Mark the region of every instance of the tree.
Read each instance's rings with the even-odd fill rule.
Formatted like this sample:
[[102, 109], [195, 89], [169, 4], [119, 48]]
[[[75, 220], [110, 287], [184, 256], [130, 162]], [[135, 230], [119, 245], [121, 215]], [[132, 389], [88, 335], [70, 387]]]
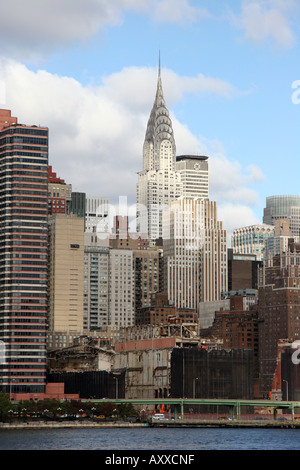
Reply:
[[0, 393], [0, 421], [4, 421], [8, 418], [9, 414], [10, 409], [11, 411], [12, 405], [9, 399], [9, 395], [5, 393]]

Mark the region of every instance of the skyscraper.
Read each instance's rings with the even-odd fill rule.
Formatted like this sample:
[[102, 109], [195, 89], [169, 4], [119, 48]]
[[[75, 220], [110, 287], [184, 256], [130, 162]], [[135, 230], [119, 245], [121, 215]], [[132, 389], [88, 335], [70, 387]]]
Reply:
[[108, 238], [104, 239], [98, 236], [96, 232], [85, 232], [84, 235], [84, 329], [87, 331], [99, 330], [100, 327], [109, 325], [110, 320], [109, 300], [110, 272], [110, 250]]
[[176, 148], [172, 124], [163, 94], [161, 75], [160, 59], [159, 62], [159, 67], [157, 87], [155, 99], [150, 115], [147, 126], [143, 149], [143, 170], [138, 174], [137, 195], [137, 231], [147, 233], [152, 244], [158, 239], [162, 237], [163, 216], [164, 210], [168, 207], [170, 203], [181, 195], [182, 191], [182, 185], [180, 181], [180, 174], [175, 170], [176, 156]]
[[133, 258], [133, 251], [130, 249], [112, 249], [110, 251], [109, 293], [110, 309], [110, 325], [121, 326], [129, 326], [134, 324], [134, 281]]
[[300, 236], [300, 195], [277, 195], [275, 196], [271, 196], [266, 198], [266, 207], [264, 208], [263, 223], [267, 224], [274, 225], [275, 220], [282, 219], [289, 219], [290, 225], [291, 235]]
[[5, 347], [4, 361], [0, 364], [0, 390], [7, 392], [42, 393], [45, 387], [46, 365], [47, 292], [48, 269], [47, 264], [48, 242], [48, 128], [18, 124], [17, 118], [12, 117], [10, 110], [0, 110], [0, 339]]
[[64, 214], [54, 214], [50, 219], [49, 277], [49, 329], [52, 331], [66, 331], [79, 333], [83, 331], [84, 289], [84, 218], [72, 214], [68, 215]]
[[208, 157], [204, 156], [188, 155], [176, 156], [176, 170], [180, 173], [182, 185], [182, 192], [181, 196], [185, 198], [198, 198], [209, 199], [209, 186]]
[[200, 302], [216, 301], [221, 299], [221, 293], [227, 290], [227, 238], [226, 231], [223, 227], [223, 223], [217, 220], [217, 207], [216, 202], [205, 200], [181, 199], [172, 203], [164, 224], [164, 277], [167, 282], [165, 289], [168, 293], [169, 300], [173, 302], [176, 307], [198, 309]]
[[157, 239], [162, 239], [164, 263], [164, 291], [168, 293], [168, 298], [176, 307], [197, 309], [200, 302], [220, 300], [222, 291], [227, 291], [227, 258], [226, 233], [221, 222], [217, 220], [217, 203], [209, 201], [209, 188], [208, 157], [187, 154], [176, 157], [176, 147], [172, 124], [163, 95], [160, 63], [160, 59], [156, 95], [147, 126], [143, 150], [143, 169], [139, 174], [137, 189], [137, 231], [148, 233], [151, 247], [157, 243]]

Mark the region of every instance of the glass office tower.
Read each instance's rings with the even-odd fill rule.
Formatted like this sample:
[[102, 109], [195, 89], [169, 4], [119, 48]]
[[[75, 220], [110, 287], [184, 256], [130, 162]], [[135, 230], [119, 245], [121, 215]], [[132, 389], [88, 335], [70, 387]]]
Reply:
[[264, 209], [263, 219], [263, 223], [271, 225], [274, 225], [275, 220], [282, 219], [289, 219], [290, 223], [291, 236], [300, 236], [300, 195], [275, 195], [266, 198], [266, 206]]

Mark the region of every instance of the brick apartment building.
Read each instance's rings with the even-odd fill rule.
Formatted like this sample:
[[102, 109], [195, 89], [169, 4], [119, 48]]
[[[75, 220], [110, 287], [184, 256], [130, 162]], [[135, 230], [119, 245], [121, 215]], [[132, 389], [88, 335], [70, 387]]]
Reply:
[[276, 360], [279, 340], [285, 340], [291, 342], [300, 339], [300, 244], [295, 244], [291, 238], [287, 251], [274, 257], [272, 266], [265, 268], [264, 284], [259, 289], [259, 303], [258, 307], [259, 329], [259, 354], [260, 384], [262, 396], [268, 396], [272, 389], [273, 378], [276, 367]]
[[165, 325], [177, 318], [179, 320], [183, 323], [198, 323], [198, 318], [197, 313], [195, 310], [187, 308], [178, 308], [169, 302], [167, 293], [157, 293], [152, 295], [151, 300], [151, 305], [147, 306], [137, 309], [136, 313], [135, 322], [136, 325]]

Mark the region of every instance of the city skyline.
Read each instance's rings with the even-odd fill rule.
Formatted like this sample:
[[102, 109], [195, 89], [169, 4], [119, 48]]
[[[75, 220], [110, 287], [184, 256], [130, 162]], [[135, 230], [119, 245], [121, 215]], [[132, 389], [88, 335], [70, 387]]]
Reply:
[[210, 198], [218, 203], [218, 219], [224, 221], [224, 227], [229, 233], [235, 228], [262, 222], [266, 197], [276, 194], [297, 194], [298, 190], [293, 174], [297, 174], [298, 128], [300, 108], [298, 101], [298, 28], [296, 24], [300, 11], [295, 1], [237, 1], [233, 7], [229, 2], [182, 0], [123, 0], [115, 3], [93, 0], [82, 2], [73, 0], [71, 10], [69, 0], [49, 4], [43, 1], [14, 2], [18, 12], [17, 18], [5, 1], [1, 0], [0, 34], [0, 106], [18, 116], [20, 123], [47, 126], [50, 131], [49, 163], [55, 172], [77, 191], [86, 192], [88, 196], [107, 197], [113, 203], [118, 203], [119, 197], [127, 197], [129, 205], [134, 204], [137, 174], [142, 164], [142, 149], [149, 112], [153, 104], [157, 79], [159, 49], [161, 53], [162, 80], [166, 104], [172, 119], [178, 155], [185, 154], [207, 155], [210, 172]]

